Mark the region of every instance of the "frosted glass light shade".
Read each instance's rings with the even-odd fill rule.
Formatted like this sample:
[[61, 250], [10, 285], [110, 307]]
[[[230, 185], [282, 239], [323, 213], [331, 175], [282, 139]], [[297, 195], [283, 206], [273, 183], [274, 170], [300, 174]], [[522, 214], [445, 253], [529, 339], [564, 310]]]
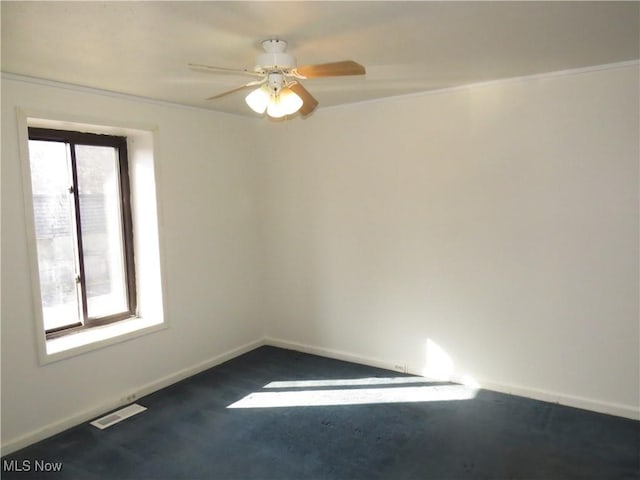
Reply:
[[256, 113], [261, 114], [265, 112], [269, 103], [271, 97], [269, 92], [264, 86], [254, 90], [245, 97], [245, 100], [248, 106]]
[[294, 92], [287, 88], [282, 88], [278, 95], [272, 96], [267, 109], [267, 114], [274, 118], [278, 118], [295, 113], [300, 109], [303, 103], [302, 99]]

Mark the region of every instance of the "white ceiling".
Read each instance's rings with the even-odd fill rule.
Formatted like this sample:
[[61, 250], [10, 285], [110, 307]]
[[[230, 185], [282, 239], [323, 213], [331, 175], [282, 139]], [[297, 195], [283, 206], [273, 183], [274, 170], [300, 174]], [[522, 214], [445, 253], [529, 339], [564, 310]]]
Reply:
[[188, 61], [232, 68], [252, 68], [262, 39], [277, 38], [289, 41], [289, 50], [302, 65], [352, 59], [367, 67], [367, 76], [305, 80], [304, 85], [320, 102], [319, 108], [490, 80], [640, 59], [640, 2], [411, 2], [389, 1], [361, 2], [305, 1], [291, 2], [179, 2], [47, 2], [1, 1], [2, 71], [245, 115], [254, 115], [244, 103], [242, 91], [208, 103], [202, 99], [249, 82], [251, 77], [203, 73], [187, 69]]

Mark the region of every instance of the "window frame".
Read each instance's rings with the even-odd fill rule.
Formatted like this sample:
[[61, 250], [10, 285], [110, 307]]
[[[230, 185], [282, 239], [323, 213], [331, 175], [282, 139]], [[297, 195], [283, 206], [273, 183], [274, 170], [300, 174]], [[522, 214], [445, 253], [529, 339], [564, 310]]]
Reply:
[[76, 131], [36, 127], [28, 126], [28, 140], [59, 142], [68, 144], [71, 157], [72, 179], [72, 187], [77, 193], [77, 171], [75, 146], [80, 145], [113, 147], [117, 151], [122, 225], [122, 249], [125, 270], [127, 299], [127, 310], [106, 316], [90, 318], [88, 314], [86, 280], [84, 265], [83, 243], [82, 236], [82, 222], [79, 201], [79, 195], [74, 194], [73, 198], [75, 215], [74, 222], [78, 262], [81, 310], [82, 322], [48, 330], [43, 329], [46, 340], [52, 339], [96, 327], [101, 326], [136, 317], [137, 313], [137, 293], [135, 269], [134, 240], [127, 142], [127, 137], [114, 135], [92, 133]]

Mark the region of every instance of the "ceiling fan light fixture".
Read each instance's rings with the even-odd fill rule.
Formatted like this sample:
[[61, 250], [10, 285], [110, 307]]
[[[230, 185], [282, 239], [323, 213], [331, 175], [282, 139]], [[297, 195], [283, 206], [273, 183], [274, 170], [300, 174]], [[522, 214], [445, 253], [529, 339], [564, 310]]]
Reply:
[[278, 94], [272, 95], [267, 108], [267, 114], [271, 117], [276, 118], [280, 118], [287, 115], [291, 115], [297, 112], [303, 106], [303, 100], [298, 95], [288, 88], [282, 88]]
[[271, 96], [268, 90], [264, 85], [254, 90], [248, 94], [245, 98], [247, 105], [255, 112], [259, 114], [263, 114], [267, 108], [270, 102]]
[[286, 52], [287, 42], [280, 39], [274, 38], [261, 41], [264, 52], [256, 58], [256, 63], [253, 71], [190, 63], [191, 68], [207, 71], [213, 73], [232, 73], [256, 76], [261, 80], [256, 80], [207, 98], [206, 101], [215, 100], [222, 97], [258, 85], [262, 86], [252, 91], [245, 98], [246, 103], [255, 113], [262, 115], [266, 112], [268, 116], [278, 118], [298, 112], [304, 117], [312, 113], [318, 105], [318, 101], [306, 90], [299, 80], [310, 78], [362, 75], [366, 73], [365, 67], [352, 60], [346, 60], [335, 62], [297, 67], [296, 58]]

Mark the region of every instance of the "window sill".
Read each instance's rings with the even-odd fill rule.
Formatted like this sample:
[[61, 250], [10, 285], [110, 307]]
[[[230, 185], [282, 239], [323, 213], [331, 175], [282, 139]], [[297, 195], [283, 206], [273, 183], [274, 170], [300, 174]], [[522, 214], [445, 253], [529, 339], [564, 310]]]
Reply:
[[131, 339], [158, 331], [168, 327], [162, 318], [134, 318], [94, 328], [52, 339], [46, 341], [46, 354], [41, 360], [42, 364], [50, 363]]

